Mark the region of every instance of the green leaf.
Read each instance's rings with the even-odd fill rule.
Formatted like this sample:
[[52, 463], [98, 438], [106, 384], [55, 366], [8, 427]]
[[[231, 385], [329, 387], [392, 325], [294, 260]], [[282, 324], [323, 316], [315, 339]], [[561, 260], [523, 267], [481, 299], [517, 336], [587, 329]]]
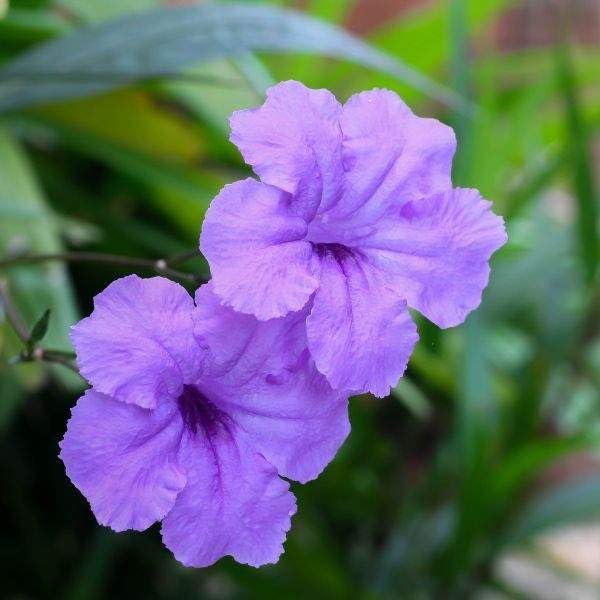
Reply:
[[564, 438], [538, 439], [527, 442], [523, 445], [514, 449], [503, 460], [496, 471], [492, 483], [492, 496], [496, 504], [510, 507], [514, 502], [514, 498], [544, 470], [553, 463], [566, 456], [598, 447], [598, 436], [581, 435]]
[[432, 412], [432, 407], [430, 402], [426, 395], [407, 377], [403, 377], [392, 390], [392, 395], [396, 398], [405, 406], [407, 410], [420, 420], [427, 420], [430, 416]]
[[594, 474], [574, 481], [568, 480], [552, 489], [543, 491], [532, 498], [516, 517], [512, 525], [507, 528], [503, 541], [507, 544], [523, 543], [545, 530], [567, 524], [600, 517], [600, 476]]
[[[5, 255], [10, 252], [55, 253], [63, 249], [53, 213], [48, 206], [25, 154], [19, 145], [6, 130], [0, 128], [0, 215], [0, 252]], [[71, 350], [68, 334], [69, 328], [78, 320], [78, 312], [75, 305], [72, 288], [64, 266], [59, 263], [48, 263], [41, 265], [31, 265], [15, 267], [7, 270], [12, 298], [27, 323], [33, 323], [46, 308], [51, 307], [54, 315], [46, 336], [47, 343], [54, 348], [61, 350]], [[21, 349], [12, 335], [6, 335], [3, 350], [9, 355]], [[55, 371], [64, 382], [80, 386], [78, 378], [62, 369]], [[32, 369], [22, 370], [29, 376], [39, 365], [31, 365]]]
[[[161, 83], [160, 90], [165, 92], [168, 98], [181, 104], [196, 117], [207, 124], [218, 133], [218, 144], [228, 135], [230, 115], [233, 111], [262, 103], [266, 87], [274, 83], [266, 72], [259, 72], [262, 66], [256, 58], [251, 55], [235, 61], [225, 60], [213, 61], [185, 71], [194, 76], [236, 81], [236, 85], [227, 86], [205, 85], [190, 81], [170, 80]], [[253, 84], [240, 80], [241, 69], [245, 78], [252, 78]], [[252, 73], [248, 72], [253, 65]]]
[[[405, 62], [424, 73], [436, 73], [448, 58], [448, 50], [452, 43], [451, 21], [448, 17], [449, 4], [454, 0], [439, 0], [435, 2], [427, 2], [405, 12], [396, 20], [392, 20], [376, 31], [369, 39], [378, 47], [393, 56], [401, 56]], [[465, 8], [469, 30], [475, 33], [480, 32], [489, 21], [503, 9], [516, 1], [514, 0], [467, 0]], [[394, 84], [389, 78], [371, 74], [360, 75], [352, 79], [352, 84], [360, 90], [375, 86], [385, 87]], [[409, 88], [401, 90], [403, 98], [410, 103], [416, 99]]]
[[56, 36], [67, 31], [68, 27], [67, 23], [55, 14], [49, 11], [23, 8], [11, 8], [10, 12], [4, 18], [0, 18], [0, 38], [4, 43], [15, 42], [24, 43], [39, 42]]
[[202, 218], [212, 199], [226, 181], [222, 176], [176, 164], [172, 164], [144, 154], [126, 149], [88, 132], [83, 133], [47, 117], [36, 119], [28, 119], [25, 124], [33, 123], [51, 128], [61, 142], [67, 146], [103, 162], [150, 190], [149, 201], [184, 232], [190, 240], [196, 240]]
[[578, 86], [574, 75], [568, 47], [557, 48], [557, 71], [566, 111], [567, 141], [572, 167], [574, 191], [578, 206], [578, 231], [581, 256], [586, 276], [589, 282], [593, 282], [598, 267], [599, 251], [598, 220], [599, 215], [598, 206], [598, 195], [593, 170], [593, 161], [588, 141], [588, 129], [581, 111]]
[[48, 329], [51, 310], [47, 308], [45, 311], [32, 328], [29, 337], [29, 344], [35, 344], [41, 341], [45, 336]]
[[139, 12], [157, 5], [158, 0], [120, 0], [117, 2], [108, 2], [105, 0], [60, 0], [57, 4], [83, 20], [91, 22], [96, 21], [100, 21], [119, 16], [126, 13], [135, 12]]
[[63, 125], [79, 133], [103, 139], [125, 149], [159, 158], [165, 158], [174, 163], [188, 163], [197, 162], [206, 153], [197, 129], [173, 110], [169, 110], [153, 101], [149, 95], [136, 90], [124, 89], [90, 98], [86, 98], [48, 106], [37, 110], [35, 114], [58, 124]]
[[160, 8], [130, 15], [83, 29], [65, 37], [42, 44], [14, 60], [0, 71], [0, 110], [7, 110], [98, 93], [135, 80], [175, 75], [184, 67], [206, 61], [239, 56], [249, 51], [270, 51], [300, 53], [316, 53], [347, 60], [386, 72], [444, 103], [463, 110], [468, 109], [460, 96], [403, 63], [375, 49], [344, 30], [298, 12], [254, 4], [207, 4], [200, 6]]

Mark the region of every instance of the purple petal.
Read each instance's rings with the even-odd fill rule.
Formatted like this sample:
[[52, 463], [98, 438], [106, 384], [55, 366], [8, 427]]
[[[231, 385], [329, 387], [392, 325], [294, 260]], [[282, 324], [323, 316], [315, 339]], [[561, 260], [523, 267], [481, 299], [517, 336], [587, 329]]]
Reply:
[[148, 408], [155, 407], [164, 400], [176, 400], [185, 382], [195, 379], [199, 367], [200, 351], [194, 341], [192, 321], [193, 301], [184, 288], [169, 280], [159, 277], [144, 279], [132, 275], [115, 281], [94, 298], [94, 312], [72, 328], [71, 338], [76, 349], [78, 364], [81, 372], [96, 390], [109, 395], [118, 400]]
[[404, 206], [402, 210], [381, 223], [380, 230], [360, 242], [361, 251], [387, 273], [399, 295], [407, 299], [409, 306], [418, 310], [440, 327], [451, 327], [462, 323], [468, 314], [480, 304], [483, 290], [487, 285], [490, 271], [488, 262], [492, 254], [507, 241], [503, 219], [491, 212], [491, 203], [483, 199], [477, 190], [457, 188]]
[[283, 318], [262, 322], [219, 305], [208, 284], [199, 289], [196, 296], [195, 330], [200, 342], [207, 344], [213, 357], [220, 361], [220, 376], [203, 384], [219, 400], [217, 405], [235, 421], [251, 446], [276, 467], [281, 475], [303, 482], [315, 478], [333, 458], [349, 432], [346, 395], [333, 390], [322, 375], [316, 370], [307, 350], [305, 323], [307, 311], [293, 313]]
[[214, 365], [212, 370], [217, 376], [232, 372], [238, 374], [236, 384], [242, 384], [247, 380], [258, 376], [263, 377], [267, 375], [280, 376], [290, 372], [294, 368], [306, 346], [306, 336], [303, 322], [308, 313], [306, 309], [281, 318], [264, 321], [258, 321], [254, 316], [237, 312], [230, 308], [223, 306], [214, 292], [214, 286], [212, 281], [198, 288], [195, 299], [196, 308], [193, 314], [194, 334], [199, 345], [209, 349]]
[[202, 567], [210, 565], [225, 555], [231, 555], [236, 561], [256, 567], [276, 562], [283, 551], [283, 543], [291, 524], [291, 517], [296, 511], [295, 497], [289, 492], [289, 485], [278, 477], [275, 469], [263, 457], [249, 449], [238, 436], [233, 423], [222, 423], [208, 435], [185, 436], [179, 459], [186, 465], [188, 481], [186, 488], [180, 493], [173, 508], [163, 521], [162, 532], [164, 543], [185, 566]]
[[341, 149], [341, 137], [339, 125], [341, 106], [332, 94], [325, 89], [313, 90], [295, 81], [287, 81], [270, 88], [264, 105], [259, 108], [234, 112], [230, 121], [232, 132], [230, 140], [238, 146], [246, 162], [252, 166], [263, 182], [276, 186], [294, 196], [292, 211], [310, 219], [323, 198], [324, 205], [334, 201], [340, 189], [342, 172]]
[[291, 197], [277, 188], [249, 179], [226, 186], [213, 201], [206, 215], [201, 234], [201, 249], [210, 264], [215, 292], [225, 303], [240, 312], [251, 314], [262, 320], [283, 316], [289, 312], [300, 310], [306, 303], [318, 284], [315, 270], [318, 266], [310, 243], [304, 240], [307, 229], [306, 222], [293, 214], [290, 208]]
[[416, 117], [397, 95], [389, 90], [376, 89], [355, 95], [344, 105], [341, 121], [343, 140], [343, 162], [345, 170], [345, 195], [330, 212], [321, 215], [322, 225], [317, 221], [314, 225], [315, 230], [320, 226], [329, 232], [329, 241], [343, 242], [343, 223], [335, 223], [349, 219], [353, 222], [367, 224], [375, 222], [390, 205], [400, 207], [405, 203], [451, 187], [451, 170], [456, 141], [452, 129], [436, 120]]
[[325, 252], [322, 258], [321, 284], [315, 296], [313, 308], [307, 320], [307, 332], [309, 348], [319, 371], [324, 374], [334, 388], [362, 392], [370, 391], [377, 396], [386, 396], [403, 373], [418, 337], [415, 326], [406, 308], [406, 302], [394, 291], [381, 273], [363, 257], [347, 250], [339, 249]]
[[183, 425], [176, 408], [165, 404], [153, 411], [120, 402], [89, 389], [73, 409], [61, 447], [60, 457], [65, 465], [67, 474], [73, 483], [88, 500], [99, 523], [118, 531], [129, 529], [143, 530], [163, 518], [173, 506], [177, 496], [186, 483], [186, 476], [178, 463], [177, 456]]

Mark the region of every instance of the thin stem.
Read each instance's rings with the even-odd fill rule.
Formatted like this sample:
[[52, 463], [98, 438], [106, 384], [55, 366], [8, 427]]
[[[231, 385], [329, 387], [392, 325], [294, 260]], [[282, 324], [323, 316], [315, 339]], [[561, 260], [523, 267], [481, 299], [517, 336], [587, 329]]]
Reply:
[[38, 347], [32, 352], [31, 359], [42, 362], [59, 364], [67, 368], [78, 375], [81, 376], [81, 375], [77, 367], [65, 355], [70, 353], [65, 353], [42, 349], [44, 348]]
[[29, 264], [50, 261], [81, 262], [85, 262], [100, 263], [146, 269], [168, 276], [193, 283], [198, 283], [204, 281], [204, 278], [170, 268], [171, 259], [164, 259], [154, 260], [110, 254], [91, 252], [63, 252], [65, 253], [45, 254], [20, 255], [5, 259], [0, 260], [0, 268], [8, 268], [20, 264]]
[[11, 301], [6, 280], [0, 279], [0, 299], [7, 320], [23, 344], [25, 345], [29, 344], [29, 332], [21, 316]]
[[58, 350], [54, 349], [44, 349], [44, 353], [47, 357], [49, 355], [55, 357], [61, 357], [67, 359], [73, 360], [76, 358], [76, 354], [74, 352]]
[[13, 329], [23, 344], [24, 348], [19, 358], [18, 362], [30, 362], [35, 361], [60, 364], [63, 366], [80, 375], [78, 369], [71, 361], [75, 357], [74, 353], [59, 350], [47, 349], [38, 346], [33, 348], [31, 341], [29, 332], [22, 317], [10, 297], [7, 281], [0, 279], [0, 298], [7, 321]]
[[199, 257], [201, 255], [197, 249], [192, 250], [173, 255], [165, 259], [165, 264], [170, 267], [177, 264]]
[[80, 377], [85, 380], [79, 371], [77, 367], [68, 360], [63, 358], [57, 357], [44, 357], [41, 361], [48, 363], [52, 363], [59, 364], [63, 366], [79, 376]]
[[[0, 260], [0, 268], [8, 268], [21, 264], [30, 264], [49, 261], [82, 262], [100, 263], [152, 270], [157, 273], [197, 284], [207, 280], [205, 278], [173, 269], [171, 265], [177, 264], [199, 256], [199, 251], [193, 250], [163, 259], [155, 260], [92, 252], [67, 252], [51, 254], [20, 255]], [[31, 345], [30, 333], [18, 311], [11, 301], [8, 291], [8, 283], [0, 278], [0, 298], [7, 321], [14, 330], [25, 348], [21, 354], [20, 361], [36, 361], [60, 364], [78, 374], [78, 369], [71, 361], [76, 358], [74, 353], [60, 350], [48, 349]]]

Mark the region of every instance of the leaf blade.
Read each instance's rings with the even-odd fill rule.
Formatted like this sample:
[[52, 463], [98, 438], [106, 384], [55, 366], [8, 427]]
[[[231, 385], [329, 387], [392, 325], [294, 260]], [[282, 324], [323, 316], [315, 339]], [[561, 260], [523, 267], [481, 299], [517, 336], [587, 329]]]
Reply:
[[32, 327], [29, 337], [29, 344], [35, 344], [41, 341], [47, 333], [50, 320], [51, 309], [46, 309], [44, 312]]
[[249, 51], [264, 51], [317, 53], [346, 60], [386, 72], [442, 102], [459, 110], [468, 111], [469, 107], [459, 95], [396, 59], [375, 49], [342, 29], [298, 12], [271, 6], [235, 4], [228, 4], [161, 8], [123, 17], [79, 30], [71, 35], [45, 43], [17, 58], [0, 71], [0, 111], [8, 110], [101, 92], [135, 80], [171, 75], [183, 67], [199, 62], [240, 56]]

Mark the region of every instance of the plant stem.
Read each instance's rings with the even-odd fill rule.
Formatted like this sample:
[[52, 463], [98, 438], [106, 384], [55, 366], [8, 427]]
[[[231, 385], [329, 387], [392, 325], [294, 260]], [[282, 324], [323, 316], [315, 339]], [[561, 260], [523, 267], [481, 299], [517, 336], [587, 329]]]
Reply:
[[188, 251], [179, 253], [171, 256], [166, 259], [165, 260], [166, 265], [170, 267], [174, 265], [182, 263], [187, 261], [191, 259], [198, 258], [200, 255], [199, 250], [196, 249]]
[[[203, 277], [173, 269], [172, 265], [178, 264], [199, 256], [198, 250], [192, 250], [163, 259], [154, 260], [125, 256], [92, 252], [68, 252], [49, 254], [18, 255], [0, 260], [0, 268], [8, 268], [21, 264], [31, 264], [49, 261], [80, 262], [102, 263], [150, 270], [156, 273], [196, 284], [207, 280]], [[33, 345], [30, 338], [30, 333], [17, 309], [11, 301], [6, 280], [0, 279], [0, 299], [7, 321], [13, 329], [25, 348], [21, 354], [20, 361], [36, 361], [60, 364], [78, 374], [78, 369], [71, 361], [76, 357], [73, 353], [60, 350], [48, 349]]]
[[67, 359], [73, 360], [76, 358], [76, 354], [74, 352], [58, 350], [54, 349], [44, 349], [45, 356], [49, 355], [55, 357], [61, 357]]
[[0, 278], [0, 300], [7, 320], [21, 341], [24, 345], [29, 345], [29, 332], [21, 316], [11, 301], [6, 280]]
[[78, 375], [81, 375], [78, 369], [66, 355], [70, 353], [58, 352], [37, 347], [31, 354], [31, 360], [36, 360], [42, 362], [60, 364], [69, 369]]
[[[205, 278], [173, 269], [169, 265], [173, 262], [181, 262], [181, 255], [171, 258], [155, 260], [92, 252], [62, 252], [64, 253], [46, 254], [20, 255], [0, 260], [0, 268], [8, 268], [20, 264], [29, 264], [50, 261], [85, 262], [100, 263], [147, 269], [168, 276], [193, 283], [201, 283]], [[186, 253], [186, 257], [191, 257], [190, 253]]]
[[28, 362], [35, 361], [60, 364], [79, 375], [80, 374], [77, 368], [71, 361], [75, 357], [74, 353], [59, 350], [47, 349], [37, 346], [33, 346], [30, 338], [30, 334], [21, 315], [11, 300], [6, 280], [0, 279], [0, 299], [7, 321], [23, 344], [24, 348], [17, 362]]

